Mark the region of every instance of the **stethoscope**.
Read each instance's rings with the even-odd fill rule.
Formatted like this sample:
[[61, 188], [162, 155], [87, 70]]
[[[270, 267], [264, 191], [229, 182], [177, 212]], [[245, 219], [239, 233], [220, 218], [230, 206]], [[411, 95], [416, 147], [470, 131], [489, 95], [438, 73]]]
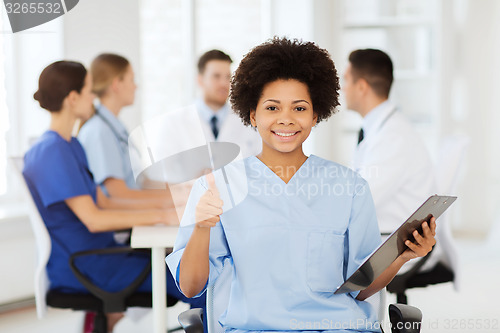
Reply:
[[383, 119], [379, 125], [376, 130], [379, 131], [392, 116], [398, 111], [398, 107], [396, 106], [394, 106], [390, 113]]
[[[108, 119], [103, 116], [99, 111], [99, 107], [94, 107], [95, 113], [95, 115], [101, 119], [109, 128], [113, 133], [113, 134], [120, 144], [123, 144], [124, 149], [128, 154], [130, 146], [129, 143], [128, 138], [127, 139], [122, 136]], [[131, 146], [136, 152], [136, 153], [140, 155], [139, 151], [136, 146], [132, 144]]]
[[398, 107], [394, 106], [392, 110], [383, 120], [378, 127], [378, 130], [380, 130], [391, 117], [398, 111]]
[[[398, 111], [398, 107], [396, 106], [394, 106], [390, 113], [385, 117], [377, 128], [377, 131], [379, 131], [392, 116]], [[381, 236], [388, 236], [392, 233], [381, 233]]]

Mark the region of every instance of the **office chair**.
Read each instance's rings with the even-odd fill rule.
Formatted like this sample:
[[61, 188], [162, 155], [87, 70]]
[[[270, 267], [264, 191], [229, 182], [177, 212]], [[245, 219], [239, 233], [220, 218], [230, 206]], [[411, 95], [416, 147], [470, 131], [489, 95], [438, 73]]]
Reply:
[[[47, 276], [46, 269], [51, 250], [51, 240], [47, 229], [32, 197], [22, 173], [24, 162], [22, 157], [10, 157], [11, 162], [19, 177], [22, 189], [27, 200], [30, 222], [35, 236], [37, 255], [34, 283], [36, 308], [38, 319], [42, 318], [46, 315], [47, 306], [58, 308], [96, 312], [94, 327], [94, 333], [107, 333], [107, 322], [106, 313], [115, 312], [123, 312], [129, 307], [152, 307], [152, 293], [133, 293], [136, 288], [143, 282], [150, 272], [151, 266], [147, 265], [131, 285], [118, 292], [107, 292], [97, 287], [82, 273], [78, 269], [75, 264], [75, 260], [79, 257], [98, 254], [139, 253], [148, 254], [139, 250], [135, 250], [128, 248], [113, 248], [84, 251], [73, 254], [70, 258], [70, 267], [77, 278], [89, 291], [89, 293], [65, 293], [50, 289], [50, 283]], [[172, 306], [176, 304], [178, 299], [167, 296], [167, 306]]]
[[[207, 319], [208, 329], [208, 333], [220, 333], [225, 331], [218, 321], [219, 316], [224, 312], [229, 300], [230, 283], [232, 278], [232, 265], [228, 264], [228, 258], [224, 265], [221, 273], [214, 284], [207, 289], [207, 314], [205, 319], [201, 309], [192, 309], [182, 312], [178, 317], [178, 321], [186, 333], [203, 333], [203, 321]], [[422, 317], [421, 311], [417, 308], [403, 304], [391, 304], [389, 307], [389, 314], [391, 325], [392, 333], [419, 333], [421, 325]], [[217, 297], [213, 297], [216, 293]]]
[[[450, 223], [450, 212], [446, 212], [439, 220], [437, 228], [437, 241], [440, 243], [443, 254], [430, 270], [419, 271], [430, 258], [431, 252], [408, 271], [395, 277], [387, 287], [388, 292], [397, 294], [397, 303], [407, 304], [408, 300], [406, 294], [406, 290], [412, 288], [420, 288], [440, 283], [453, 282], [456, 290], [459, 290], [460, 280], [460, 270], [457, 251], [453, 241]], [[438, 155], [438, 162], [435, 168], [437, 187], [439, 193], [451, 194], [456, 193], [461, 168], [463, 164], [465, 153], [470, 140], [467, 136], [458, 135], [444, 138], [443, 143]]]

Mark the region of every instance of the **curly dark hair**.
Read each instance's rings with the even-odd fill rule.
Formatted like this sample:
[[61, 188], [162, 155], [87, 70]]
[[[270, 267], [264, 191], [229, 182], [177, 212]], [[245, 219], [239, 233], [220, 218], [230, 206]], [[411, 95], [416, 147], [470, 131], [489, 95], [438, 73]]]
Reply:
[[294, 79], [307, 85], [313, 105], [314, 111], [318, 115], [317, 123], [328, 118], [336, 111], [336, 107], [340, 104], [338, 100], [340, 86], [334, 63], [326, 50], [320, 48], [312, 42], [303, 42], [296, 39], [292, 40], [285, 38], [274, 37], [274, 38], [252, 49], [249, 53], [245, 55], [232, 78], [231, 85], [230, 102], [235, 113], [239, 115], [245, 125], [250, 125], [250, 111], [255, 110], [265, 85], [280, 79], [286, 80]]

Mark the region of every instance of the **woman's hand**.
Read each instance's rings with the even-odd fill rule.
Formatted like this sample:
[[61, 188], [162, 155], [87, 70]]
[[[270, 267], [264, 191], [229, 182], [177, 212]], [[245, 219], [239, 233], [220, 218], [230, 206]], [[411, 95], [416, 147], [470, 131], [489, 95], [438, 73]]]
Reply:
[[356, 298], [359, 300], [364, 300], [373, 295], [386, 286], [387, 286], [404, 264], [408, 261], [415, 258], [422, 257], [428, 254], [436, 243], [435, 236], [436, 223], [434, 217], [432, 217], [429, 223], [425, 222], [422, 223], [422, 235], [416, 230], [412, 233], [415, 239], [414, 243], [408, 240], [405, 243], [408, 247], [380, 276], [365, 289], [360, 292]]
[[206, 177], [208, 184], [208, 189], [203, 195], [200, 199], [196, 207], [195, 220], [197, 227], [204, 228], [209, 228], [214, 227], [216, 223], [220, 221], [220, 216], [223, 212], [222, 208], [223, 206], [223, 202], [220, 197], [217, 187], [216, 187], [214, 175], [211, 173], [206, 175]]
[[414, 239], [415, 237], [415, 242], [411, 242], [410, 240], [405, 240], [405, 244], [409, 248], [403, 252], [399, 257], [405, 261], [408, 261], [420, 257], [424, 257], [431, 251], [433, 247], [436, 243], [435, 237], [436, 233], [436, 224], [435, 219], [433, 216], [430, 220], [430, 223], [424, 222], [422, 224], [422, 228], [423, 232], [422, 236], [416, 229], [413, 233]]
[[208, 280], [210, 271], [209, 256], [211, 227], [214, 227], [220, 220], [220, 216], [223, 212], [222, 208], [223, 204], [216, 186], [214, 177], [211, 173], [206, 175], [208, 185], [208, 189], [201, 197], [196, 207], [195, 214], [195, 227], [185, 248], [180, 263], [179, 282], [179, 286], [183, 293], [189, 298], [193, 297], [202, 291]]

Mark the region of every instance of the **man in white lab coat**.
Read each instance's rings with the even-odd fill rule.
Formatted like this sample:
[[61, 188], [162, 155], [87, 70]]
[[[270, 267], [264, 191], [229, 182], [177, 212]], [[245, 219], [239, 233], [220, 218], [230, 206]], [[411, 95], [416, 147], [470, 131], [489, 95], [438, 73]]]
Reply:
[[[349, 63], [344, 75], [343, 90], [347, 108], [360, 114], [363, 119], [353, 160], [353, 169], [368, 181], [375, 205], [379, 228], [384, 239], [401, 225], [430, 195], [435, 194], [435, 185], [433, 165], [428, 152], [421, 139], [395, 104], [388, 100], [393, 80], [393, 65], [389, 56], [380, 50], [370, 49], [354, 50], [349, 57]], [[379, 319], [383, 319], [386, 312], [385, 292], [380, 292], [367, 300], [379, 310]], [[439, 252], [435, 246], [434, 252], [421, 269], [431, 269], [439, 259], [434, 253]], [[403, 266], [398, 274], [402, 274], [411, 268], [415, 263], [410, 263]]]
[[210, 50], [202, 55], [199, 59], [198, 64], [198, 84], [201, 90], [202, 96], [197, 100], [195, 105], [200, 118], [202, 127], [207, 141], [214, 141], [231, 142], [239, 145], [242, 153], [242, 157], [245, 157], [258, 154], [261, 150], [262, 146], [260, 137], [256, 131], [248, 127], [244, 126], [239, 117], [234, 114], [227, 101], [230, 89], [231, 71], [230, 67], [232, 62], [230, 56], [219, 50]]
[[379, 50], [367, 49], [353, 51], [349, 57], [349, 64], [345, 72], [343, 89], [348, 109], [358, 112], [363, 118], [357, 147], [354, 155], [353, 168], [361, 174], [368, 182], [373, 195], [380, 229], [383, 234], [392, 232], [400, 226], [421, 203], [431, 195], [435, 193], [434, 170], [429, 154], [420, 137], [401, 113], [397, 106], [388, 100], [393, 78], [393, 67], [392, 62], [388, 55]]

